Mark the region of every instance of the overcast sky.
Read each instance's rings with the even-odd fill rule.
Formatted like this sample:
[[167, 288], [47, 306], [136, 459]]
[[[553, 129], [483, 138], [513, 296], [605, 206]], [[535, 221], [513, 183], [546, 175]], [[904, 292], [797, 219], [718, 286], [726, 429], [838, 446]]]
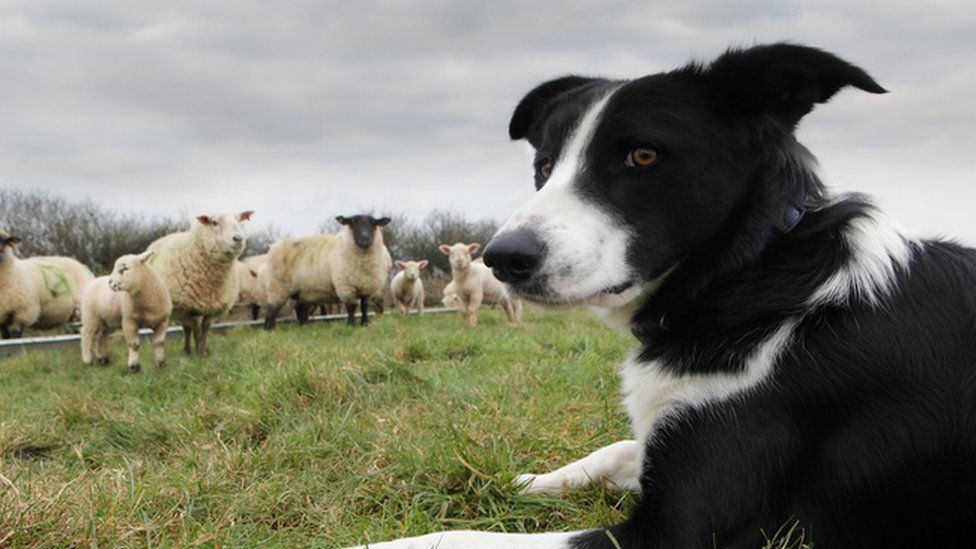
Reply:
[[507, 140], [510, 111], [525, 92], [541, 81], [566, 73], [634, 77], [713, 57], [727, 47], [787, 39], [828, 49], [867, 69], [891, 93], [880, 97], [848, 89], [807, 117], [799, 130], [800, 139], [818, 156], [827, 182], [838, 189], [871, 192], [912, 232], [953, 235], [976, 245], [976, 3], [927, 1], [733, 2], [632, 2], [516, 1], [468, 2], [265, 1], [1, 0], [0, 19], [0, 185], [54, 191], [74, 198], [90, 197], [122, 210], [157, 214], [194, 213], [207, 209], [256, 210], [255, 224], [272, 223], [294, 234], [311, 233], [324, 218], [373, 206], [421, 217], [431, 208], [447, 208], [501, 220], [533, 192], [530, 164], [524, 145]]

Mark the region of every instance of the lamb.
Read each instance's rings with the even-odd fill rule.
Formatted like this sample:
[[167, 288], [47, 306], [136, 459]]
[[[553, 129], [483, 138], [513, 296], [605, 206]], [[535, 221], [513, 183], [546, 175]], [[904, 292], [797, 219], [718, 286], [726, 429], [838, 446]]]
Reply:
[[400, 270], [392, 280], [390, 287], [393, 300], [398, 309], [406, 316], [412, 308], [419, 314], [423, 313], [425, 295], [423, 283], [420, 277], [420, 271], [428, 265], [428, 260], [418, 261], [396, 261], [395, 264]]
[[153, 330], [154, 359], [157, 366], [163, 366], [165, 359], [165, 340], [173, 305], [168, 291], [160, 275], [146, 264], [156, 252], [148, 251], [139, 255], [131, 254], [118, 258], [110, 275], [96, 278], [88, 286], [83, 294], [81, 312], [82, 327], [81, 336], [81, 351], [83, 363], [87, 365], [92, 363], [92, 347], [96, 347], [95, 354], [99, 364], [109, 364], [107, 352], [109, 334], [121, 326], [128, 348], [127, 366], [130, 372], [138, 372], [141, 368], [139, 361], [140, 340], [138, 332], [139, 328], [149, 328]]
[[383, 241], [381, 229], [391, 221], [388, 217], [375, 218], [368, 215], [358, 215], [350, 217], [340, 216], [336, 218], [343, 227], [335, 234], [285, 239], [274, 244], [269, 252], [267, 286], [269, 309], [266, 316], [265, 329], [274, 329], [277, 312], [290, 296], [299, 301], [296, 310], [300, 324], [305, 323], [312, 308], [318, 305], [340, 302], [346, 304], [349, 325], [355, 325], [357, 300], [362, 309], [361, 325], [368, 325], [368, 305], [370, 300], [381, 293], [386, 286], [388, 274], [392, 266], [392, 259]]
[[453, 245], [440, 245], [439, 250], [450, 257], [452, 280], [457, 297], [457, 305], [462, 324], [476, 327], [478, 309], [483, 302], [497, 302], [502, 305], [510, 323], [521, 322], [521, 301], [510, 296], [503, 284], [495, 278], [490, 269], [481, 262], [472, 261], [471, 255], [481, 247], [479, 243], [467, 244], [457, 242]]
[[452, 281], [446, 284], [442, 293], [442, 299], [441, 301], [444, 306], [448, 308], [454, 308], [458, 307], [459, 299], [456, 288], [456, 284]]
[[258, 277], [260, 267], [267, 261], [267, 254], [262, 254], [245, 258], [236, 262], [236, 267], [239, 286], [239, 301], [250, 308], [252, 320], [257, 320], [261, 307], [266, 305], [267, 299], [266, 292]]
[[249, 220], [254, 211], [246, 211], [239, 214], [229, 213], [211, 213], [198, 216], [188, 231], [167, 235], [150, 244], [147, 250], [156, 252], [149, 264], [161, 277], [170, 293], [173, 304], [172, 318], [182, 325], [184, 333], [184, 350], [188, 355], [192, 352], [191, 335], [196, 345], [196, 351], [199, 356], [208, 356], [207, 338], [212, 321], [228, 312], [238, 299], [239, 285], [235, 263], [245, 247], [242, 222]]

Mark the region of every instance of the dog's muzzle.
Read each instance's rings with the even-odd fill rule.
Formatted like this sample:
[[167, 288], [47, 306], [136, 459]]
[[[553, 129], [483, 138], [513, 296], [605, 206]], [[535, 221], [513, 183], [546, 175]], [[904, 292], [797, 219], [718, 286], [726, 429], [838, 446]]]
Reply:
[[517, 284], [526, 282], [534, 276], [542, 264], [546, 253], [546, 246], [532, 231], [524, 230], [520, 230], [512, 232], [496, 235], [486, 246], [483, 254], [485, 265], [491, 268], [498, 279], [509, 284]]

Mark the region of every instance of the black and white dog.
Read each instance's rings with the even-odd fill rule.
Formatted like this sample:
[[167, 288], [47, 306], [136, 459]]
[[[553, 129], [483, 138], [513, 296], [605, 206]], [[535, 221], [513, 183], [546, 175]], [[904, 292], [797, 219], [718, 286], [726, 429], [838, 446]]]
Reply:
[[518, 478], [527, 491], [556, 491], [598, 480], [641, 492], [630, 519], [606, 529], [544, 534], [437, 533], [373, 546], [385, 548], [755, 548], [782, 526], [795, 523], [809, 531], [817, 547], [972, 547], [976, 539], [976, 252], [948, 242], [910, 239], [863, 196], [829, 196], [813, 170], [813, 158], [793, 137], [801, 118], [847, 85], [874, 93], [885, 92], [865, 71], [823, 51], [787, 43], [729, 51], [706, 66], [697, 64], [627, 82], [570, 76], [539, 85], [520, 102], [510, 123], [510, 135], [534, 146], [536, 195], [512, 216], [486, 248], [485, 261], [523, 297], [547, 304], [591, 304], [630, 329], [642, 345], [622, 366], [623, 392], [635, 439], [616, 443], [552, 473]]

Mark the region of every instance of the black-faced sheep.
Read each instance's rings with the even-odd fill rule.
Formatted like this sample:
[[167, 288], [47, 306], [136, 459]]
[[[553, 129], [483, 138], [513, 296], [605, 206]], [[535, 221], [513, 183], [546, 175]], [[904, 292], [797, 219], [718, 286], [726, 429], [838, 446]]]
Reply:
[[336, 218], [343, 227], [335, 234], [284, 239], [274, 244], [269, 251], [269, 270], [266, 288], [270, 305], [267, 313], [265, 327], [273, 330], [279, 308], [291, 297], [297, 300], [296, 310], [300, 323], [306, 322], [311, 311], [317, 305], [333, 303], [345, 303], [349, 324], [354, 326], [357, 304], [362, 308], [362, 326], [368, 324], [368, 305], [370, 300], [384, 290], [392, 263], [392, 259], [384, 243], [381, 229], [391, 221], [388, 217], [377, 218], [367, 215], [357, 215], [350, 217], [340, 216]]

